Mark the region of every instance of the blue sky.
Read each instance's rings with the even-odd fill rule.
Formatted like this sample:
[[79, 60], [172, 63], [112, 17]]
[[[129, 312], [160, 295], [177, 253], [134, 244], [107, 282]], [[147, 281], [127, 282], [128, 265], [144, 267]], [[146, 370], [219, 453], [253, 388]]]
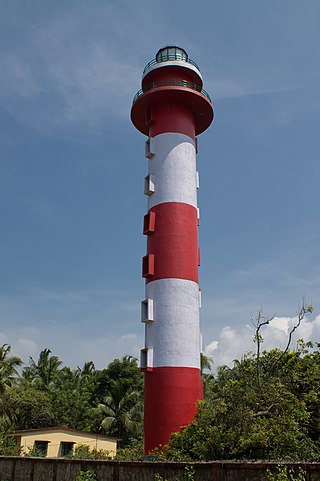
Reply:
[[198, 168], [200, 172], [201, 246], [202, 329], [204, 345], [216, 364], [228, 363], [252, 347], [252, 320], [261, 306], [266, 315], [277, 315], [265, 335], [265, 347], [283, 346], [303, 296], [314, 305], [315, 311], [301, 327], [297, 336], [320, 341], [319, 297], [320, 279], [319, 127], [320, 93], [319, 81], [320, 3], [316, 0], [269, 0], [178, 2], [77, 0], [53, 2], [48, 0], [0, 0], [1, 12], [0, 26], [0, 343], [8, 342], [25, 361], [47, 346], [67, 364], [74, 367], [92, 359], [100, 369], [114, 358], [127, 354], [137, 355], [143, 344], [143, 327], [140, 322], [140, 301], [144, 296], [144, 282], [141, 278], [141, 258], [145, 253], [145, 239], [141, 232], [146, 203], [143, 193], [143, 178], [145, 174], [144, 138], [130, 123], [129, 114], [133, 96], [140, 87], [142, 69], [160, 47], [170, 44], [181, 45], [199, 65], [204, 78], [204, 86], [213, 98], [216, 114], [212, 127], [199, 138]]

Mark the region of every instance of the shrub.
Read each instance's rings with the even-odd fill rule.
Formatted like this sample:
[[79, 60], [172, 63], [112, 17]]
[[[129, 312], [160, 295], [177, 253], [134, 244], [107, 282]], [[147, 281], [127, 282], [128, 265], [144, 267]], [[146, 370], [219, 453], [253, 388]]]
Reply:
[[97, 480], [96, 473], [92, 470], [88, 470], [86, 471], [80, 471], [79, 475], [76, 476], [75, 481], [86, 481]]
[[17, 444], [12, 436], [4, 434], [0, 434], [0, 455], [3, 456], [19, 456], [21, 453], [21, 449]]
[[[184, 475], [182, 480], [176, 480], [179, 481], [194, 481], [195, 479], [195, 471], [194, 466], [190, 465], [191, 466], [186, 466], [184, 469]], [[156, 473], [154, 479], [154, 481], [168, 481], [168, 480], [164, 478], [158, 473]]]
[[116, 460], [131, 461], [139, 461], [144, 459], [143, 443], [142, 439], [132, 439], [129, 445], [124, 448], [119, 448], [117, 451]]
[[34, 448], [27, 448], [29, 449], [25, 456], [28, 457], [46, 457], [46, 453], [42, 450], [38, 448], [32, 447]]
[[287, 467], [289, 466], [283, 465], [278, 465], [275, 473], [272, 473], [268, 468], [267, 473], [267, 477], [268, 481], [306, 481], [306, 473], [300, 466], [297, 475], [294, 470], [294, 469]]
[[103, 450], [97, 450], [94, 448], [91, 450], [90, 446], [83, 444], [76, 446], [73, 454], [66, 456], [67, 458], [80, 459], [111, 459], [112, 455], [111, 451]]

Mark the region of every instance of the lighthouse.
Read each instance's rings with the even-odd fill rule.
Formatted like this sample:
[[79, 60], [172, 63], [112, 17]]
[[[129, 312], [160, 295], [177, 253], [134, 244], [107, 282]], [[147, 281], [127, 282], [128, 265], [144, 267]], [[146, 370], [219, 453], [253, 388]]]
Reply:
[[200, 370], [201, 338], [199, 312], [201, 304], [198, 276], [198, 267], [200, 263], [200, 251], [198, 243], [198, 232], [200, 217], [197, 202], [197, 190], [199, 186], [199, 176], [196, 165], [197, 136], [206, 130], [213, 120], [213, 107], [210, 97], [204, 89], [201, 73], [196, 63], [190, 59], [186, 51], [176, 46], [168, 46], [159, 50], [155, 58], [146, 65], [142, 78], [142, 87], [134, 97], [131, 112], [131, 119], [135, 127], [147, 137], [145, 143], [145, 154], [148, 164], [148, 170], [144, 180], [144, 193], [149, 201], [143, 224], [143, 233], [147, 238], [147, 251], [142, 260], [142, 275], [145, 279], [145, 297], [141, 303], [141, 320], [145, 325], [145, 345], [141, 352], [140, 367], [144, 371], [145, 385], [144, 414], [144, 447], [146, 455], [157, 447], [167, 443], [171, 435], [192, 421], [196, 412], [196, 402], [204, 396]]

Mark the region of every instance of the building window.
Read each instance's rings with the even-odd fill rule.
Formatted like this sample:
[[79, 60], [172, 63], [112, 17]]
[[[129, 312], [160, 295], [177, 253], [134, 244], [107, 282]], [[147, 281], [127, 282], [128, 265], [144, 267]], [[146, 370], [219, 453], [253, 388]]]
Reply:
[[156, 56], [156, 60], [159, 64], [159, 62], [180, 60], [188, 62], [188, 56], [185, 50], [179, 47], [175, 46], [168, 46], [163, 48], [162, 48], [157, 52]]
[[154, 256], [153, 254], [149, 254], [145, 256], [144, 256], [142, 260], [142, 277], [147, 278], [148, 278], [154, 275]]
[[196, 171], [196, 188], [199, 189], [200, 185], [199, 173], [200, 172]]
[[152, 195], [155, 191], [155, 182], [154, 175], [150, 174], [144, 178], [144, 194], [150, 196], [148, 195]]
[[155, 154], [151, 140], [150, 136], [147, 141], [145, 143], [145, 157], [149, 159], [151, 159]]
[[148, 323], [154, 321], [153, 310], [153, 299], [148, 299], [148, 298], [142, 301], [141, 302], [141, 322], [146, 323]]
[[146, 235], [148, 235], [154, 232], [155, 230], [155, 221], [156, 213], [152, 211], [149, 212], [149, 213], [144, 216], [143, 234]]
[[152, 371], [153, 369], [153, 349], [151, 348], [145, 348], [140, 351], [140, 368], [145, 371]]
[[73, 453], [73, 447], [74, 443], [72, 442], [61, 442], [60, 445], [60, 456], [63, 457]]
[[37, 440], [34, 443], [34, 449], [35, 451], [39, 451], [43, 456], [47, 456], [48, 447], [49, 441], [45, 441]]

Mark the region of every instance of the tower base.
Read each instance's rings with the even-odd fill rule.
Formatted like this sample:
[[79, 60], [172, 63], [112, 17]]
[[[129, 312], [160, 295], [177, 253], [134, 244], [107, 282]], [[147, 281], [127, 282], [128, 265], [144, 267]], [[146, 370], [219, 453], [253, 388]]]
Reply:
[[156, 448], [167, 444], [172, 433], [177, 432], [192, 421], [196, 413], [196, 404], [199, 399], [203, 399], [203, 382], [200, 376], [200, 370], [195, 368], [179, 367], [159, 367], [145, 373], [145, 406], [144, 421], [145, 443], [145, 453], [148, 454]]

